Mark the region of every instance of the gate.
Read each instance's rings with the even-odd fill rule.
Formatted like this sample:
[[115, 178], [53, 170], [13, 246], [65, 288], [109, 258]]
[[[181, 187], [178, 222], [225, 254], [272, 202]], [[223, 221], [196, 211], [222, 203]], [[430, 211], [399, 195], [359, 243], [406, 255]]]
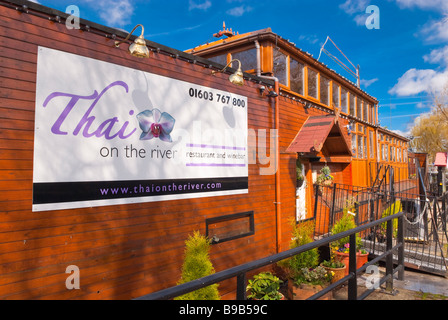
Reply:
[[[392, 167], [380, 167], [372, 187], [360, 187], [337, 184], [330, 186], [315, 186], [314, 216], [316, 220], [315, 238], [329, 237], [332, 226], [344, 213], [353, 214], [358, 226], [368, 223], [402, 211], [404, 215], [404, 263], [407, 267], [445, 276], [448, 274], [447, 262], [448, 252], [447, 215], [448, 193], [439, 196], [426, 192], [425, 179], [418, 167], [416, 171], [416, 176], [410, 176], [411, 179], [395, 181], [396, 170]], [[380, 224], [361, 233], [363, 246], [370, 254], [372, 258], [380, 256], [386, 251], [385, 226]], [[405, 191], [420, 190], [420, 193], [409, 193]], [[396, 241], [397, 232], [393, 232], [393, 241]], [[395, 262], [398, 255], [394, 255]]]

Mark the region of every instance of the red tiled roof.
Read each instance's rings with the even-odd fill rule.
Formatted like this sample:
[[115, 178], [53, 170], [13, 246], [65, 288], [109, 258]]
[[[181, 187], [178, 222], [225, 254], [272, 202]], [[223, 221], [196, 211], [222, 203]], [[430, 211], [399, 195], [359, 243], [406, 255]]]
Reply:
[[351, 156], [351, 149], [344, 137], [339, 124], [336, 120], [336, 116], [316, 116], [308, 117], [301, 129], [291, 143], [285, 152], [314, 153], [322, 152], [321, 151], [330, 133], [335, 125], [339, 127], [340, 140], [338, 136], [337, 140], [342, 142], [342, 149], [346, 151], [347, 154]]
[[434, 163], [435, 166], [447, 166], [447, 153], [445, 152], [437, 152], [436, 155]]

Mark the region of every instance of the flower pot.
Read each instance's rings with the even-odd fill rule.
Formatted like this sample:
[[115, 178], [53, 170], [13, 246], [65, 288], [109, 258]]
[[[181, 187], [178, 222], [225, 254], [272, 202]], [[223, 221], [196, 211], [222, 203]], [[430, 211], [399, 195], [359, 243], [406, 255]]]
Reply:
[[357, 268], [359, 268], [363, 266], [364, 264], [368, 262], [368, 257], [369, 253], [361, 254], [363, 253], [358, 252], [357, 255]]
[[323, 186], [332, 186], [333, 182], [333, 180], [324, 180], [322, 183]]
[[[288, 284], [287, 296], [288, 300], [305, 300], [312, 296], [325, 288], [321, 285], [303, 284], [299, 286], [295, 285], [292, 279], [289, 279]], [[330, 300], [334, 297], [331, 291], [318, 299], [319, 300]]]
[[[335, 251], [335, 259], [345, 264], [346, 268], [345, 271], [345, 275], [348, 275], [349, 271], [349, 253], [344, 253]], [[358, 251], [356, 254], [356, 268], [358, 269], [364, 265], [368, 260], [368, 253], [364, 254], [359, 253]]]
[[332, 272], [333, 273], [333, 277], [332, 278], [331, 283], [334, 283], [338, 281], [343, 278], [346, 274], [345, 274], [347, 267], [345, 266], [341, 268], [335, 268], [325, 267], [324, 265], [324, 267], [328, 272]]

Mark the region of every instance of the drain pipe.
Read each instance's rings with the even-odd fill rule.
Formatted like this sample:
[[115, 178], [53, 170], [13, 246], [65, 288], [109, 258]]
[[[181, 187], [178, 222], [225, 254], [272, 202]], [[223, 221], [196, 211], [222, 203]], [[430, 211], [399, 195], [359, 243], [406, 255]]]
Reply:
[[257, 76], [266, 79], [274, 80], [275, 84], [274, 90], [278, 94], [274, 99], [274, 119], [276, 132], [275, 139], [275, 153], [276, 151], [275, 160], [275, 197], [276, 219], [276, 253], [280, 252], [281, 246], [281, 233], [281, 205], [280, 170], [280, 163], [279, 140], [279, 81], [277, 77], [267, 76], [261, 75], [261, 51], [259, 42], [256, 39], [255, 41], [257, 64], [257, 70], [256, 68]]

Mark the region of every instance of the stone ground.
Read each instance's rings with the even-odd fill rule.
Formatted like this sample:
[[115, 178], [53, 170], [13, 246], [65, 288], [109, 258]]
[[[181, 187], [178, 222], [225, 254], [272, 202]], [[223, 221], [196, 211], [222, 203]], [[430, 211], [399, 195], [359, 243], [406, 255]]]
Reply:
[[[448, 278], [431, 274], [406, 269], [405, 272], [404, 280], [400, 281], [395, 278], [393, 282], [394, 290], [392, 294], [387, 292], [384, 284], [369, 295], [365, 300], [448, 300]], [[333, 292], [333, 296], [335, 300], [347, 300], [347, 285]], [[362, 294], [366, 288], [367, 277], [364, 275], [358, 277], [358, 295]], [[384, 268], [380, 267], [381, 277], [384, 273]]]

